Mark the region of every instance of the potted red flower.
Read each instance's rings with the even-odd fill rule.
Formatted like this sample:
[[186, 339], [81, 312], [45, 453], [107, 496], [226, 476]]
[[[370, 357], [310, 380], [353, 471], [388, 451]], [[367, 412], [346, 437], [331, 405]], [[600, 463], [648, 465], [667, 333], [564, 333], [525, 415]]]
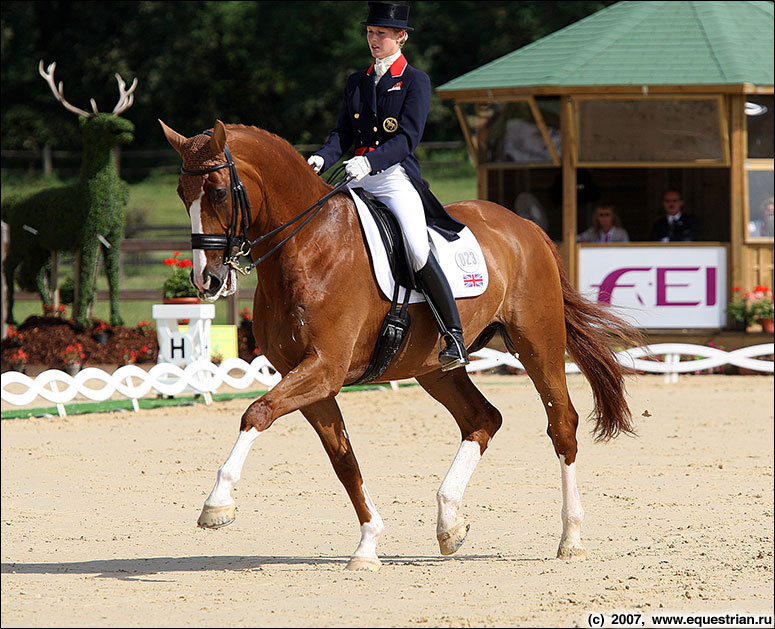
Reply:
[[163, 304], [177, 303], [196, 304], [202, 303], [198, 296], [198, 291], [191, 282], [190, 278], [191, 268], [194, 264], [189, 260], [179, 258], [181, 252], [175, 251], [173, 256], [164, 260], [164, 265], [172, 269], [172, 273], [163, 284], [162, 288]]
[[102, 345], [106, 344], [108, 340], [107, 322], [98, 319], [94, 319], [93, 323], [95, 324], [93, 330], [93, 336], [96, 341]]
[[67, 345], [65, 349], [62, 353], [62, 358], [65, 365], [65, 371], [71, 375], [75, 375], [81, 368], [82, 362], [85, 358], [85, 354], [83, 350], [83, 345], [79, 342]]
[[28, 355], [23, 349], [19, 348], [14, 351], [9, 357], [9, 361], [13, 370], [22, 373], [26, 373], [26, 367], [28, 359]]
[[752, 321], [761, 325], [763, 331], [767, 333], [773, 333], [774, 328], [773, 321], [773, 294], [768, 286], [757, 285], [751, 293], [747, 294], [748, 302]]
[[134, 364], [137, 360], [137, 351], [127, 348], [125, 348], [122, 354], [122, 364], [125, 365]]

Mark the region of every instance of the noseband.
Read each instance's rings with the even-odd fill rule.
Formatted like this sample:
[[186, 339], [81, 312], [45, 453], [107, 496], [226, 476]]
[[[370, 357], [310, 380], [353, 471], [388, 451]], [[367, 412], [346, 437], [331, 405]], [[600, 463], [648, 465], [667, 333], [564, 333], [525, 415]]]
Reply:
[[[226, 162], [201, 170], [188, 170], [181, 167], [181, 174], [190, 175], [204, 175], [229, 167], [230, 179], [230, 189], [232, 201], [232, 218], [228, 233], [222, 234], [191, 233], [191, 249], [224, 250], [224, 263], [244, 275], [248, 275], [259, 264], [275, 252], [307, 224], [322, 208], [329, 199], [344, 188], [352, 180], [349, 176], [342, 180], [328, 193], [288, 222], [252, 241], [248, 241], [247, 234], [252, 221], [251, 209], [245, 188], [238, 176], [235, 165], [228, 147], [224, 146]], [[308, 214], [310, 214], [297, 228], [269, 251], [246, 267], [242, 267], [239, 262], [240, 257], [249, 256], [252, 247], [275, 235]], [[212, 137], [212, 132], [208, 130], [203, 133]]]

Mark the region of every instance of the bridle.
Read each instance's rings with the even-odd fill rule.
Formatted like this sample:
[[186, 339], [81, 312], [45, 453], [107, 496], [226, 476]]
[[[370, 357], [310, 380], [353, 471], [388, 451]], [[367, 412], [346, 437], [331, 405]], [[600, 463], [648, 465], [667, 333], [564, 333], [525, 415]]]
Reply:
[[[223, 234], [191, 233], [191, 249], [224, 250], [224, 264], [244, 275], [249, 275], [254, 268], [278, 250], [307, 224], [323, 207], [330, 198], [342, 190], [352, 179], [348, 176], [337, 184], [331, 191], [286, 223], [252, 241], [248, 241], [247, 234], [252, 221], [251, 209], [245, 188], [238, 176], [234, 162], [228, 147], [224, 146], [226, 162], [200, 170], [188, 170], [181, 167], [181, 174], [190, 175], [205, 175], [228, 167], [230, 176], [230, 188], [232, 203], [232, 217], [228, 232]], [[252, 247], [277, 234], [308, 214], [310, 214], [294, 231], [277, 244], [268, 252], [244, 268], [240, 264], [240, 257], [249, 256]], [[205, 135], [213, 136], [211, 131], [204, 131]]]

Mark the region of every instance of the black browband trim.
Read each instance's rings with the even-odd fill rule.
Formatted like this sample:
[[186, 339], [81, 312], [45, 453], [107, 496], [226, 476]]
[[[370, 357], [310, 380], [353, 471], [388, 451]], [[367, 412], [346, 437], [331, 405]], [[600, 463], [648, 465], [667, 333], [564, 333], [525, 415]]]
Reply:
[[228, 167], [232, 164], [231, 160], [226, 162], [206, 169], [198, 170], [188, 170], [182, 167], [181, 168], [181, 174], [192, 175], [201, 175], [208, 174], [215, 171]]

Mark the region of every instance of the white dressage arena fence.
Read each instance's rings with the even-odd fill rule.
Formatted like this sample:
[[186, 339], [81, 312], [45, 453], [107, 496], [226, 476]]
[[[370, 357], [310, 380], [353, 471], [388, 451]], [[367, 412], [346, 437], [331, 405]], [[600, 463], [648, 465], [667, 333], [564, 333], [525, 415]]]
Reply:
[[[47, 370], [32, 378], [15, 371], [4, 372], [0, 378], [1, 397], [4, 404], [25, 406], [40, 398], [56, 405], [61, 417], [66, 414], [64, 405], [79, 396], [95, 401], [104, 401], [117, 394], [131, 400], [135, 411], [139, 410], [138, 399], [154, 392], [159, 395], [175, 396], [189, 389], [209, 396], [224, 385], [237, 389], [249, 389], [257, 383], [269, 389], [279, 382], [281, 377], [263, 355], [249, 363], [238, 358], [230, 358], [217, 365], [205, 360], [193, 361], [184, 368], [170, 363], [159, 363], [147, 371], [135, 365], [122, 366], [111, 374], [96, 368], [87, 368], [72, 376], [60, 370]], [[679, 373], [692, 373], [726, 365], [733, 365], [754, 371], [773, 373], [773, 361], [755, 358], [775, 354], [775, 343], [763, 344], [727, 351], [700, 345], [669, 343], [629, 349], [617, 353], [618, 360], [626, 367], [639, 371], [665, 374], [665, 383], [676, 382]], [[522, 370], [523, 364], [513, 355], [493, 349], [484, 349], [472, 354], [473, 361], [466, 367], [469, 372], [485, 371], [504, 365]], [[566, 366], [566, 373], [580, 373], [576, 364], [569, 362]], [[101, 386], [93, 387], [95, 381]]]

